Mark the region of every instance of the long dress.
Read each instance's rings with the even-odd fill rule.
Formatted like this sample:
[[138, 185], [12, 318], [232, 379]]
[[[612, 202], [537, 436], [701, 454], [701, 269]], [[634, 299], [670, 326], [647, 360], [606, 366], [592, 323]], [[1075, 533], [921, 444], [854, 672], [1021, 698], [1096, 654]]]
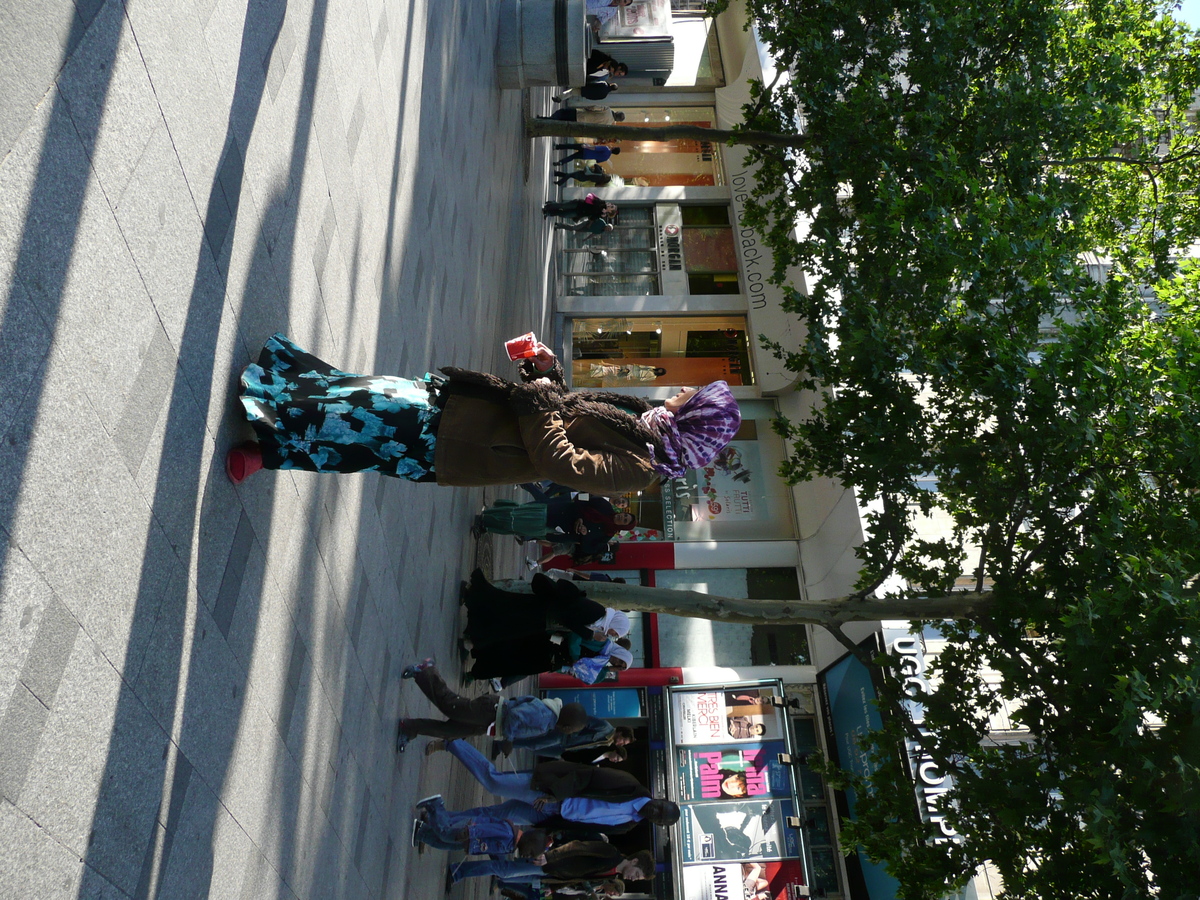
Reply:
[[551, 634], [543, 633], [500, 643], [492, 643], [481, 647], [476, 645], [471, 652], [474, 661], [469, 673], [476, 679], [521, 677], [559, 670], [564, 666], [571, 665], [573, 661], [565, 644], [555, 644], [550, 641]]
[[435, 436], [440, 410], [432, 404], [425, 382], [393, 376], [366, 376], [340, 371], [297, 346], [282, 334], [274, 334], [265, 344], [257, 364], [248, 365], [242, 375], [241, 401], [260, 443], [265, 468], [296, 469], [328, 473], [345, 473], [371, 470], [417, 482], [436, 482], [434, 466]]
[[577, 634], [568, 634], [561, 643], [556, 644], [551, 641], [552, 634], [542, 633], [503, 643], [495, 643], [473, 649], [472, 656], [475, 661], [469, 673], [476, 679], [493, 678], [515, 678], [567, 669], [580, 659], [593, 657], [599, 654], [605, 643], [593, 641], [582, 641]]
[[485, 530], [491, 533], [516, 535], [531, 539], [540, 539], [550, 534], [552, 530], [547, 524], [547, 506], [545, 502], [532, 501], [521, 504], [505, 499], [497, 499], [493, 505], [482, 512], [481, 517]]
[[[490, 648], [497, 647], [499, 652], [513, 657], [528, 652], [539, 661], [554, 652], [542, 646], [550, 639], [547, 632], [561, 628], [589, 640], [592, 636], [591, 625], [604, 617], [605, 609], [571, 582], [554, 581], [540, 572], [531, 579], [532, 594], [518, 593], [500, 590], [487, 581], [481, 570], [477, 569], [472, 572], [464, 600], [467, 611], [467, 623], [464, 634], [473, 642], [472, 655], [477, 657]], [[528, 650], [514, 650], [518, 642], [531, 640]]]
[[465, 636], [471, 639], [476, 651], [498, 644], [508, 644], [533, 635], [545, 635], [549, 622], [549, 601], [544, 595], [507, 592], [494, 587], [484, 576], [481, 570], [477, 569], [471, 573], [469, 586], [464, 596], [468, 615]]

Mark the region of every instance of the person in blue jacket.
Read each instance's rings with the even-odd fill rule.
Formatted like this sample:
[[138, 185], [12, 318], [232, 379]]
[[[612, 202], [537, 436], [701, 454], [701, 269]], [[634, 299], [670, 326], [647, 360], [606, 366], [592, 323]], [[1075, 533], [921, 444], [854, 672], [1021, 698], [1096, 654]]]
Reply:
[[425, 846], [449, 850], [462, 850], [471, 855], [488, 855], [494, 858], [512, 855], [522, 859], [535, 859], [542, 856], [550, 845], [545, 830], [525, 828], [524, 824], [483, 812], [474, 816], [464, 816], [446, 811], [440, 795], [435, 795], [418, 803], [419, 816], [413, 821], [412, 844], [422, 853]]
[[613, 741], [615, 730], [614, 726], [606, 720], [588, 715], [584, 725], [579, 731], [568, 734], [557, 729], [540, 738], [493, 742], [495, 750], [506, 755], [514, 748], [530, 749], [540, 756], [560, 758], [565, 751], [594, 747], [621, 746]]
[[430, 659], [420, 664], [409, 666], [402, 673], [402, 679], [412, 679], [431, 702], [446, 716], [446, 720], [418, 718], [400, 718], [397, 731], [396, 750], [403, 753], [409, 741], [418, 734], [450, 739], [476, 735], [490, 734], [502, 740], [521, 741], [534, 750], [539, 739], [550, 737], [554, 731], [573, 735], [585, 726], [588, 716], [580, 703], [563, 704], [561, 700], [523, 696], [505, 701], [499, 694], [491, 693], [471, 698], [457, 694], [448, 687]]
[[679, 806], [670, 800], [639, 797], [623, 800], [607, 800], [584, 797], [570, 797], [559, 800], [543, 796], [533, 803], [517, 799], [511, 799], [503, 803], [460, 811], [452, 811], [439, 807], [439, 821], [445, 829], [460, 828], [479, 820], [512, 822], [515, 826], [537, 825], [551, 832], [578, 826], [589, 826], [595, 831], [611, 835], [626, 833], [644, 821], [663, 827], [674, 825], [680, 818]]

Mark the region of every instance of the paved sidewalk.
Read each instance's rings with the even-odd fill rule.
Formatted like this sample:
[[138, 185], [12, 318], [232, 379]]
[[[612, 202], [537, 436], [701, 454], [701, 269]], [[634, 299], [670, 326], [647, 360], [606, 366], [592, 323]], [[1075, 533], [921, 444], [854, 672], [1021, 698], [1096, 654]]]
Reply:
[[[551, 239], [536, 210], [546, 195], [547, 152], [521, 137], [521, 94], [496, 89], [493, 68], [498, 0], [5, 0], [0, 14], [0, 640], [0, 898], [439, 898], [447, 855], [408, 847], [412, 801], [439, 789], [455, 804], [481, 796], [447, 760], [392, 752], [396, 716], [429, 708], [397, 675], [404, 664], [432, 652], [452, 662], [459, 585], [478, 553], [503, 576], [520, 571], [516, 545], [476, 546], [466, 532], [484, 492], [408, 484], [380, 477], [266, 473], [235, 489], [222, 473], [223, 451], [248, 432], [235, 407], [237, 374], [276, 329], [343, 370], [419, 375], [435, 364], [510, 371], [500, 341], [529, 328], [547, 331], [546, 257]], [[455, 888], [454, 897], [482, 896], [488, 885]]]

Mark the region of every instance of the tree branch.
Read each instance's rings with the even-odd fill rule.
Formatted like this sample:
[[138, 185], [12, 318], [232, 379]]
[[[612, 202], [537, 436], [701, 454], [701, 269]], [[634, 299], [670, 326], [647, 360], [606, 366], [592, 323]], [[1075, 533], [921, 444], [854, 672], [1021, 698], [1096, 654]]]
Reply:
[[[793, 599], [789, 600], [732, 598], [695, 591], [665, 589], [618, 583], [590, 582], [585, 587], [587, 595], [609, 607], [756, 625], [808, 623], [818, 625], [835, 625], [852, 621], [878, 621], [884, 619], [935, 620], [974, 618], [990, 608], [994, 598], [993, 592], [949, 592], [940, 596], [867, 599], [852, 595], [822, 600]], [[497, 588], [517, 593], [531, 593], [531, 583], [514, 579], [494, 582]]]
[[764, 86], [759, 98], [758, 102], [754, 108], [744, 116], [744, 121], [749, 122], [754, 120], [762, 111], [764, 105], [770, 98], [770, 93], [774, 88], [786, 70], [784, 67], [779, 67], [770, 85]]
[[526, 134], [530, 137], [571, 137], [596, 139], [663, 142], [676, 139], [687, 139], [717, 143], [802, 148], [813, 144], [813, 137], [809, 134], [768, 132], [764, 131], [718, 129], [695, 125], [669, 125], [653, 127], [613, 124], [595, 124], [540, 118], [526, 119]]

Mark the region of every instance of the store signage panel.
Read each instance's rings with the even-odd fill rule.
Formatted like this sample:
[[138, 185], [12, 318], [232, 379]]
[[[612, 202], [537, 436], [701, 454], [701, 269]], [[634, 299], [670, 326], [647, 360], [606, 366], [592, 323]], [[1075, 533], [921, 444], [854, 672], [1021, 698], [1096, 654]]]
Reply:
[[774, 705], [775, 689], [757, 687], [710, 690], [692, 692], [684, 691], [672, 692], [672, 738], [676, 745], [705, 744], [720, 744], [738, 742], [758, 742], [782, 738], [784, 734], [781, 708]]
[[671, 745], [667, 751], [674, 754], [675, 780], [671, 793], [681, 809], [675, 866], [682, 900], [794, 900], [807, 895], [802, 832], [795, 825], [803, 808], [796, 799], [793, 774], [781, 758], [790, 748], [781, 683], [775, 680], [668, 689]]
[[798, 831], [786, 826], [786, 818], [795, 815], [795, 805], [789, 800], [745, 800], [733, 802], [695, 803], [681, 807], [681, 862], [687, 863], [798, 857], [800, 853]]
[[752, 520], [763, 517], [766, 512], [764, 505], [757, 501], [760, 486], [755, 483], [763, 474], [758, 443], [754, 441], [736, 441], [730, 443], [709, 466], [696, 471], [697, 481], [697, 519], [708, 521]]
[[790, 777], [785, 765], [779, 761], [779, 756], [787, 751], [783, 740], [759, 744], [739, 744], [722, 747], [677, 747], [678, 777], [677, 794], [680, 801], [754, 799], [761, 797], [790, 798], [792, 794]]
[[[933, 839], [936, 844], [962, 840], [961, 836], [946, 821], [939, 807], [940, 799], [952, 790], [954, 783], [952, 775], [945, 773], [919, 743], [910, 737], [904, 742], [922, 819], [938, 827], [938, 832]], [[928, 733], [924, 727], [924, 710], [921, 698], [932, 690], [925, 675], [926, 665], [924, 646], [920, 636], [911, 634], [905, 629], [884, 627], [882, 633], [888, 653], [900, 659], [900, 675], [909, 699], [902, 703], [922, 735]]]
[[683, 869], [683, 896], [691, 900], [794, 900], [809, 896], [809, 889], [804, 883], [802, 866], [798, 860], [784, 860], [689, 866]]
[[682, 213], [678, 204], [657, 204], [655, 208], [655, 216], [658, 229], [658, 255], [661, 290], [664, 295], [685, 295], [689, 292], [687, 274], [685, 270], [682, 237]]
[[631, 0], [624, 6], [612, 5], [611, 14], [597, 18], [599, 26], [599, 37], [601, 41], [654, 37], [671, 35], [672, 11], [670, 0]]
[[[827, 744], [831, 751], [832, 763], [866, 778], [878, 768], [857, 740], [882, 727], [882, 719], [875, 705], [876, 693], [868, 669], [854, 655], [848, 655], [819, 674], [818, 679]], [[896, 896], [900, 884], [887, 870], [884, 864], [873, 862], [859, 847], [853, 857], [848, 857], [848, 870], [852, 885], [859, 882], [869, 900], [887, 900]], [[855, 813], [857, 798], [853, 788], [848, 788], [839, 795], [846, 805], [838, 811], [852, 819]]]

